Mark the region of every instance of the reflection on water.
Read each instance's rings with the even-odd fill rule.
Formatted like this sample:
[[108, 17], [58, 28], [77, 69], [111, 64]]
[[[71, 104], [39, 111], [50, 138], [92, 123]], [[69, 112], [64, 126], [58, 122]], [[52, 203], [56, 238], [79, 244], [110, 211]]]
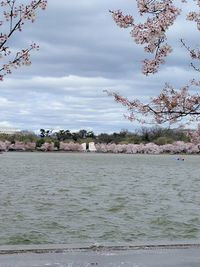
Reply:
[[136, 155], [114, 154], [66, 153], [19, 153], [11, 152], [0, 155], [0, 244], [78, 243], [93, 242], [129, 242], [153, 240], [160, 241], [188, 240], [192, 241], [200, 240], [200, 199], [199, 195], [200, 181], [200, 156], [184, 156], [185, 162], [177, 161], [174, 155]]

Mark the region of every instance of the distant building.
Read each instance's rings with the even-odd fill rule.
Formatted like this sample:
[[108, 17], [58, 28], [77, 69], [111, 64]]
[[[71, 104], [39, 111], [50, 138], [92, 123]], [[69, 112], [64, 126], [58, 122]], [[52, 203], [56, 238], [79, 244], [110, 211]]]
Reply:
[[89, 145], [89, 149], [87, 149], [91, 152], [96, 152], [96, 148], [94, 142], [90, 142]]
[[81, 145], [83, 149], [83, 151], [94, 152], [96, 152], [96, 148], [94, 142], [89, 142], [91, 143], [82, 143]]
[[13, 134], [18, 133], [21, 131], [18, 129], [14, 128], [0, 127], [0, 134], [8, 134], [12, 135]]

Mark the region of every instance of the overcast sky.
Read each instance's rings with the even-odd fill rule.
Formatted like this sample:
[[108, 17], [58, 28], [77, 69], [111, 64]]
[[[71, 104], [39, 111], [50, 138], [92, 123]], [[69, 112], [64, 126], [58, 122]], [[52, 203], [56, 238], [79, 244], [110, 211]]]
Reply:
[[0, 99], [0, 127], [13, 127], [23, 130], [31, 130], [36, 131], [41, 128], [50, 129], [67, 129], [74, 131], [81, 129], [92, 130], [96, 133], [120, 131], [122, 129], [134, 130], [139, 125], [128, 121], [122, 115], [127, 113], [125, 109], [115, 102], [102, 91], [106, 89], [116, 91], [130, 98], [148, 99], [148, 97], [156, 95], [166, 82], [170, 81], [172, 85], [179, 87], [196, 75], [190, 67], [188, 57], [178, 41], [181, 36], [198, 46], [198, 35], [192, 22], [185, 22], [180, 18], [173, 29], [169, 33], [169, 42], [174, 44], [174, 52], [167, 60], [167, 64], [161, 67], [159, 74], [146, 78], [141, 72], [141, 61], [146, 57], [143, 52], [143, 48], [135, 44], [131, 38], [128, 30], [123, 30], [116, 26], [109, 13], [109, 9], [121, 9], [130, 14], [136, 14], [136, 0], [49, 0], [47, 10], [38, 12], [36, 23], [27, 23], [22, 33], [17, 33], [11, 41], [12, 47], [25, 47], [33, 41], [37, 42], [40, 46], [40, 50], [32, 54], [32, 66], [14, 70], [12, 75], [7, 76], [1, 84]]

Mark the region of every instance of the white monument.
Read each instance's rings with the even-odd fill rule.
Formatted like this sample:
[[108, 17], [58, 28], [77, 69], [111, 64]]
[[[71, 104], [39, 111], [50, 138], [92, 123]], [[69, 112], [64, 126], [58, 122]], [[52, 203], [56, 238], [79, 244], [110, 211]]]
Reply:
[[94, 142], [90, 142], [89, 145], [89, 149], [87, 149], [91, 152], [96, 152], [96, 148]]

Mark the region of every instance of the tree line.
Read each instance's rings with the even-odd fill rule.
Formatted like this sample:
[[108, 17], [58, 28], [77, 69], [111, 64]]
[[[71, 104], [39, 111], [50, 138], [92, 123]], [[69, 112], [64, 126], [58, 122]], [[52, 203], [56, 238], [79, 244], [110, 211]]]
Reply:
[[139, 144], [154, 143], [158, 145], [170, 144], [176, 141], [190, 142], [191, 137], [186, 130], [165, 128], [159, 127], [153, 127], [149, 128], [145, 127], [141, 127], [133, 132], [126, 130], [121, 130], [120, 132], [106, 133], [102, 133], [96, 134], [92, 131], [88, 131], [84, 129], [82, 129], [76, 132], [73, 132], [69, 130], [62, 130], [54, 131], [47, 129], [40, 129], [39, 134], [33, 132], [27, 131], [18, 132], [11, 134], [0, 133], [0, 141], [8, 141], [12, 144], [15, 144], [17, 142], [24, 142], [22, 143], [35, 142], [37, 147], [41, 147], [45, 143], [54, 143], [55, 147], [59, 148], [61, 142], [68, 143], [72, 142], [81, 144], [82, 143], [87, 143], [92, 142], [102, 144], [100, 143], [109, 144], [111, 143], [116, 144]]

